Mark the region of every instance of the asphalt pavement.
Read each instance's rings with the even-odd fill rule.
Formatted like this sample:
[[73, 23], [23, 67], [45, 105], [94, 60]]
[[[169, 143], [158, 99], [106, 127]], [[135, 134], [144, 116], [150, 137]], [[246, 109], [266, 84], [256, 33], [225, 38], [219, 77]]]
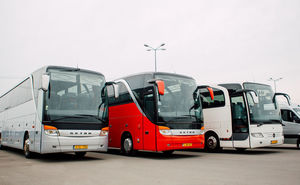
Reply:
[[185, 151], [176, 151], [173, 155], [166, 157], [162, 153], [146, 152], [139, 152], [133, 157], [129, 157], [121, 155], [118, 150], [110, 150], [106, 153], [89, 152], [84, 158], [80, 159], [76, 158], [74, 154], [61, 154], [39, 155], [32, 159], [28, 159], [24, 158], [22, 151], [13, 149], [0, 150], [0, 185], [97, 185], [154, 185], [158, 184], [171, 185], [260, 185], [275, 185], [300, 184], [300, 150], [296, 149], [294, 145], [283, 145], [278, 147], [254, 149], [239, 152], [233, 149], [225, 149], [220, 153], [207, 153], [201, 150]]

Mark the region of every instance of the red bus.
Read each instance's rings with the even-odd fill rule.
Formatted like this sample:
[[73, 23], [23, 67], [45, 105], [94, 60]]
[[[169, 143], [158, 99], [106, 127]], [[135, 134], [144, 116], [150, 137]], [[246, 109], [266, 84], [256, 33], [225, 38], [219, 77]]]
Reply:
[[183, 149], [200, 149], [204, 148], [204, 133], [202, 107], [196, 82], [192, 77], [169, 73], [153, 72], [128, 76], [117, 80], [107, 86], [108, 102], [109, 112], [108, 110], [109, 130], [108, 146], [112, 148], [120, 148], [123, 154], [130, 155], [139, 150], [162, 152], [166, 154], [171, 154], [174, 150]]

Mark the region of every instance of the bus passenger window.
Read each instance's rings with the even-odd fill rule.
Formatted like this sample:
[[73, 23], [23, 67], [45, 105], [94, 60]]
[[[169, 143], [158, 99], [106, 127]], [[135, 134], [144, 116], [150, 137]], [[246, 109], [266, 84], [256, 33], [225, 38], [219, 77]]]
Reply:
[[212, 88], [214, 93], [214, 100], [212, 100], [209, 91], [206, 89], [202, 89], [200, 90], [201, 96], [202, 105], [204, 109], [206, 108], [210, 108], [221, 107], [225, 106], [225, 99], [223, 91], [220, 91], [222, 90], [216, 88]]

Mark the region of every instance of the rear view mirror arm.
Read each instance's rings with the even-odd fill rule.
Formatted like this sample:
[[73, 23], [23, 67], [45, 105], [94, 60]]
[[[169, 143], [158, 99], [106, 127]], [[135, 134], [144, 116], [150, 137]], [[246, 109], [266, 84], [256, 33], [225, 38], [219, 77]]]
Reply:
[[280, 96], [280, 95], [285, 97], [286, 98], [289, 105], [291, 105], [290, 102], [290, 96], [288, 94], [284, 93], [275, 93], [273, 97], [273, 103], [277, 102], [276, 101], [276, 96]]
[[203, 89], [207, 89], [209, 92], [212, 100], [214, 100], [214, 94], [213, 90], [210, 86], [206, 85], [200, 85], [202, 86], [197, 86], [196, 91], [195, 89], [194, 93], [197, 93], [198, 90]]

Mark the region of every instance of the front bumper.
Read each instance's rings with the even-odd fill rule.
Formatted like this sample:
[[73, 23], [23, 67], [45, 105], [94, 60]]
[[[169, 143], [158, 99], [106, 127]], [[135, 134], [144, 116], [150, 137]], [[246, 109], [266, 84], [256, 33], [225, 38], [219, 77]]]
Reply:
[[184, 136], [170, 136], [160, 135], [159, 133], [157, 144], [157, 151], [177, 150], [186, 149], [203, 149], [204, 147], [204, 135], [200, 135]]
[[[108, 141], [108, 140], [107, 136], [103, 136], [83, 137], [74, 137], [56, 136], [52, 136], [44, 135], [42, 144], [41, 149], [41, 153], [45, 154], [46, 153], [50, 153], [71, 152], [78, 152], [97, 151], [107, 151]], [[74, 146], [77, 145], [87, 145], [87, 149], [75, 149]]]
[[280, 137], [266, 137], [260, 138], [252, 137], [251, 140], [251, 148], [263, 147], [270, 146], [280, 145], [284, 143], [284, 137], [282, 136], [278, 136]]

